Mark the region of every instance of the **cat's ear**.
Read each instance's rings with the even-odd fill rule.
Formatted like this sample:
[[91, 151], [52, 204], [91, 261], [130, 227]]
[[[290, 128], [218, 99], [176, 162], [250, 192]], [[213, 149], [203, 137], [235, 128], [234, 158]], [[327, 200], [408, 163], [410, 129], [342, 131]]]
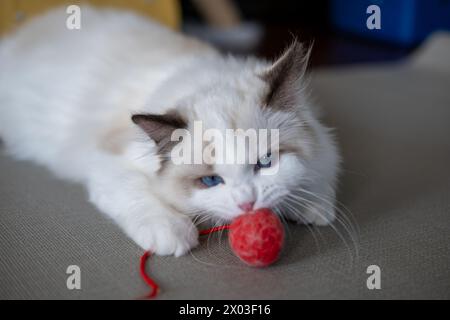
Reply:
[[187, 128], [187, 122], [176, 112], [172, 111], [165, 114], [160, 115], [150, 114], [136, 114], [131, 117], [132, 121], [136, 124], [158, 145], [165, 144], [165, 142], [170, 141], [170, 137], [174, 130], [178, 129]]
[[295, 40], [288, 48], [273, 64], [263, 75], [262, 77], [267, 83], [269, 89], [265, 99], [265, 105], [268, 107], [281, 110], [294, 107], [300, 103], [299, 99], [303, 86], [304, 78], [308, 64], [309, 59], [311, 52], [312, 46], [305, 48], [301, 43]]

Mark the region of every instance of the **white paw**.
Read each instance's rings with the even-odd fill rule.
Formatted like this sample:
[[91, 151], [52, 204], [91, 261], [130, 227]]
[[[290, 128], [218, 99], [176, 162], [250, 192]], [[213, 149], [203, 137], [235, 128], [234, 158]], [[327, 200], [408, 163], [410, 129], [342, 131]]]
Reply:
[[169, 217], [153, 217], [141, 224], [131, 236], [136, 243], [146, 250], [149, 250], [158, 255], [174, 255], [178, 257], [185, 254], [192, 248], [198, 245], [198, 231], [190, 219], [186, 217], [174, 216]]
[[306, 224], [311, 224], [319, 226], [325, 226], [331, 224], [335, 219], [335, 209], [329, 204], [320, 203], [314, 204], [309, 205], [307, 209], [302, 210], [302, 219], [299, 219], [299, 222]]

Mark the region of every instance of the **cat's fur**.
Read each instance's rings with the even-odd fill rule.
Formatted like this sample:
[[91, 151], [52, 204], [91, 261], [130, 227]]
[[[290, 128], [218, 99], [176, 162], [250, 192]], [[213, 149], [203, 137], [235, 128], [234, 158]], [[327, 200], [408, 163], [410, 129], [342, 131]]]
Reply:
[[[273, 64], [266, 61], [223, 56], [207, 45], [168, 30], [142, 17], [112, 10], [97, 10], [85, 6], [82, 10], [82, 30], [68, 30], [65, 26], [67, 15], [64, 10], [55, 10], [30, 22], [2, 42], [0, 48], [0, 134], [10, 152], [19, 159], [29, 159], [46, 166], [61, 177], [82, 183], [87, 187], [90, 199], [98, 208], [116, 221], [131, 238], [144, 248], [160, 254], [182, 255], [198, 243], [198, 233], [191, 219], [197, 215], [229, 220], [241, 213], [239, 204], [255, 201], [255, 208], [270, 207], [295, 220], [323, 225], [334, 220], [334, 196], [339, 157], [329, 130], [320, 124], [310, 107], [303, 85], [308, 53], [297, 41]], [[277, 174], [264, 176], [247, 165], [175, 165], [168, 158], [166, 138], [176, 127], [190, 128], [194, 120], [201, 120], [205, 128], [257, 128], [275, 128], [280, 130], [280, 156]], [[226, 182], [210, 189], [199, 185], [198, 177], [218, 173]]]

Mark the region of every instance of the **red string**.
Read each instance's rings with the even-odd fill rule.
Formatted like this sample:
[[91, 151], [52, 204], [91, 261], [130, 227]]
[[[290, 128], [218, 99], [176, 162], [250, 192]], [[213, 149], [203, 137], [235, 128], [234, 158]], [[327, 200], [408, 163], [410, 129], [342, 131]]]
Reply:
[[146, 262], [151, 255], [151, 251], [146, 251], [140, 259], [140, 274], [142, 278], [152, 290], [150, 293], [147, 297], [148, 298], [154, 298], [157, 294], [159, 290], [159, 287], [157, 283], [153, 281], [153, 279], [147, 275], [145, 270]]
[[218, 231], [230, 229], [230, 225], [222, 225], [224, 226], [219, 226], [204, 230], [201, 230], [199, 233], [200, 236], [205, 235], [207, 235]]
[[[140, 274], [142, 278], [151, 289], [152, 290], [148, 296], [146, 297], [149, 298], [155, 298], [159, 291], [159, 287], [157, 283], [146, 273], [146, 263], [147, 261], [150, 257], [152, 253], [150, 251], [146, 251], [142, 256], [140, 259]], [[219, 226], [200, 231], [199, 234], [201, 236], [210, 234], [215, 232], [229, 229], [231, 227], [228, 225], [222, 225], [224, 226]]]

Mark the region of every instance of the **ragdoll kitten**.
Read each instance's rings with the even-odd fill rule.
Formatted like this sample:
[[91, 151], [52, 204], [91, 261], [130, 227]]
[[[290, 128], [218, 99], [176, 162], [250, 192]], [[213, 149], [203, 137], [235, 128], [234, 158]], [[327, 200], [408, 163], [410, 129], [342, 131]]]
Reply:
[[[144, 18], [128, 13], [82, 7], [81, 30], [66, 29], [67, 14], [60, 8], [30, 22], [2, 41], [0, 48], [0, 134], [11, 154], [20, 159], [29, 159], [46, 166], [61, 177], [82, 183], [86, 186], [91, 201], [102, 211], [114, 220], [141, 247], [162, 255], [182, 255], [198, 244], [198, 233], [192, 217], [209, 218], [221, 223], [253, 208], [270, 207], [287, 218], [323, 226], [334, 220], [335, 187], [339, 158], [331, 135], [315, 116], [304, 92], [304, 76], [309, 52], [295, 41], [275, 63], [254, 59], [242, 59], [222, 55], [207, 45], [166, 29]], [[170, 141], [171, 133], [178, 128], [192, 130], [194, 120], [202, 121], [203, 128], [279, 129], [279, 145], [256, 151], [260, 160], [255, 164], [174, 164], [171, 151], [177, 143]], [[278, 173], [266, 176], [263, 171], [275, 168]]]

